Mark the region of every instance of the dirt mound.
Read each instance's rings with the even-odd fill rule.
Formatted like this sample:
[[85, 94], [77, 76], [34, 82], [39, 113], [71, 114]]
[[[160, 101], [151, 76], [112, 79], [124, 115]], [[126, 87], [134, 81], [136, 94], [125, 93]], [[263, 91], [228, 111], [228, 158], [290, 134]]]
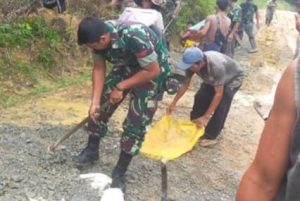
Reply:
[[[256, 93], [270, 93], [274, 87], [271, 86], [276, 85], [281, 73], [280, 73], [288, 64], [292, 60], [294, 52], [296, 42], [297, 34], [294, 23], [289, 23], [294, 21], [294, 13], [286, 11], [282, 11], [278, 10], [272, 23], [270, 27], [264, 26], [261, 27], [256, 36], [257, 43], [259, 52], [254, 54], [242, 55], [244, 50], [240, 50], [237, 55], [241, 58], [241, 62], [246, 68], [247, 77], [243, 85], [243, 90], [253, 90], [258, 92]], [[244, 38], [244, 42], [245, 46], [249, 46], [248, 38]], [[264, 12], [260, 12], [260, 16], [264, 16]], [[264, 19], [260, 20], [263, 22]]]

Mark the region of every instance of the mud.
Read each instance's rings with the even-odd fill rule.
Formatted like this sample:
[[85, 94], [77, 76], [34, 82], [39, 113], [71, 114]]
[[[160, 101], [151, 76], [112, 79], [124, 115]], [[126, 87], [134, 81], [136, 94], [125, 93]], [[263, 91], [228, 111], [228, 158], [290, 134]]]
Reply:
[[[109, 175], [116, 162], [119, 152], [119, 142], [121, 131], [121, 125], [126, 112], [126, 100], [111, 119], [109, 134], [100, 144], [100, 160], [83, 169], [77, 169], [71, 161], [71, 157], [79, 153], [86, 143], [87, 135], [82, 129], [67, 140], [52, 154], [47, 152], [47, 146], [55, 141], [73, 126], [84, 118], [87, 114], [90, 95], [90, 82], [85, 84], [64, 88], [50, 94], [34, 97], [27, 101], [10, 108], [0, 111], [0, 201], [99, 201], [102, 193], [90, 186], [90, 182], [79, 178], [79, 174], [90, 173], [102, 173]], [[253, 158], [264, 122], [258, 116], [252, 106], [255, 100], [261, 101], [266, 108], [271, 107], [274, 90], [282, 71], [292, 58], [296, 35], [294, 28], [294, 14], [289, 12], [278, 11], [273, 25], [269, 27], [262, 26], [257, 35], [259, 53], [250, 55], [242, 49], [238, 50], [236, 59], [243, 65], [246, 71], [246, 78], [242, 88], [235, 97], [227, 122], [217, 145], [211, 148], [203, 148], [197, 145], [193, 150], [176, 160], [168, 162], [169, 196], [170, 200], [179, 201], [230, 201], [234, 200], [236, 189], [241, 176]], [[137, 156], [133, 161], [128, 170], [128, 185], [125, 197], [125, 201], [160, 201], [161, 184], [160, 169], [160, 163], [142, 156]], [[179, 103], [176, 112], [176, 116], [182, 118], [188, 118], [195, 90], [199, 87], [199, 83], [195, 80], [194, 85]], [[155, 118], [156, 121], [165, 113], [165, 109], [173, 97], [166, 97], [161, 103]], [[247, 47], [248, 42], [245, 37], [244, 42]], [[175, 58], [181, 57], [174, 53]]]

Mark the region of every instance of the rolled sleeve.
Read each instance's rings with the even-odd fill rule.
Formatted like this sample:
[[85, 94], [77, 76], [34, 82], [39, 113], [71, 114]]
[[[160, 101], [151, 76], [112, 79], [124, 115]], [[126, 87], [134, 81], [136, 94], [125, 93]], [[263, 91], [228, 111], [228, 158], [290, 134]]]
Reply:
[[104, 58], [101, 54], [93, 52], [92, 56], [93, 58], [94, 63], [95, 61], [104, 60]]

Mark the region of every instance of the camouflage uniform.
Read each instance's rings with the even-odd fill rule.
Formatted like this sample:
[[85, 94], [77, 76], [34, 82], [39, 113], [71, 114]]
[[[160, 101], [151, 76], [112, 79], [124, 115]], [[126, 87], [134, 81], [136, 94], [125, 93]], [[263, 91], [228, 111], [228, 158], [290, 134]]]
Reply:
[[228, 12], [228, 16], [231, 20], [231, 29], [232, 29], [235, 23], [240, 23], [242, 21], [241, 8], [238, 4], [235, 4], [233, 8]]
[[[235, 4], [233, 8], [232, 7], [228, 13], [228, 17], [229, 17], [231, 21], [230, 29], [230, 33], [236, 23], [241, 23], [242, 19], [241, 8], [238, 4]], [[225, 54], [233, 58], [234, 54], [234, 49], [236, 45], [236, 41], [234, 37], [232, 40], [228, 40], [227, 43], [226, 50]]]
[[258, 8], [255, 4], [247, 2], [241, 4], [242, 12], [242, 22], [240, 26], [239, 34], [242, 39], [243, 37], [243, 31], [245, 31], [249, 38], [249, 39], [253, 39], [254, 38], [253, 27], [254, 22], [253, 18], [255, 13], [257, 12]]
[[119, 82], [132, 76], [137, 72], [141, 70], [151, 62], [158, 61], [161, 71], [160, 75], [156, 78], [146, 83], [123, 92], [124, 97], [130, 93], [130, 101], [128, 114], [123, 124], [123, 133], [121, 141], [121, 149], [127, 153], [133, 155], [137, 155], [144, 139], [146, 128], [152, 121], [153, 116], [157, 108], [157, 102], [162, 99], [166, 77], [172, 73], [172, 69], [167, 60], [168, 51], [157, 38], [154, 32], [149, 28], [140, 24], [122, 24], [114, 25], [107, 22], [112, 40], [112, 44], [110, 48], [103, 50], [94, 50], [94, 60], [104, 60], [108, 61], [114, 65], [113, 69], [106, 78], [102, 95], [101, 104], [107, 106], [101, 111], [99, 119], [99, 124], [95, 125], [92, 121], [88, 125], [88, 130], [94, 133], [98, 133], [103, 138], [107, 133], [107, 122], [122, 101], [113, 105], [106, 104], [109, 100], [109, 96], [113, 89]]
[[266, 25], [270, 25], [273, 18], [273, 17], [275, 10], [276, 6], [277, 6], [276, 2], [274, 2], [271, 0], [270, 0], [267, 5], [266, 13], [266, 17], [265, 21]]

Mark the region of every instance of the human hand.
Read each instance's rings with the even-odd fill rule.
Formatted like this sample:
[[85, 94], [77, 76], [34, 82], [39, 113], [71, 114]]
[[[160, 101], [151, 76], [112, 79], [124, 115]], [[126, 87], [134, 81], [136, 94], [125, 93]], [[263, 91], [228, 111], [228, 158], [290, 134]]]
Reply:
[[100, 113], [100, 105], [98, 104], [91, 104], [89, 110], [89, 116], [96, 124], [97, 122], [98, 117], [99, 119]]
[[167, 108], [167, 112], [166, 110], [167, 115], [170, 115], [174, 110], [176, 106], [176, 103], [172, 102]]
[[112, 104], [115, 104], [119, 102], [123, 99], [123, 90], [121, 90], [116, 87], [115, 87], [111, 93], [109, 98], [109, 102]]
[[206, 126], [208, 123], [210, 119], [211, 118], [204, 116], [202, 116], [198, 118], [194, 120], [194, 121], [198, 128], [199, 127], [206, 127]]
[[231, 41], [232, 41], [234, 36], [233, 33], [230, 33], [228, 36], [228, 40]]

